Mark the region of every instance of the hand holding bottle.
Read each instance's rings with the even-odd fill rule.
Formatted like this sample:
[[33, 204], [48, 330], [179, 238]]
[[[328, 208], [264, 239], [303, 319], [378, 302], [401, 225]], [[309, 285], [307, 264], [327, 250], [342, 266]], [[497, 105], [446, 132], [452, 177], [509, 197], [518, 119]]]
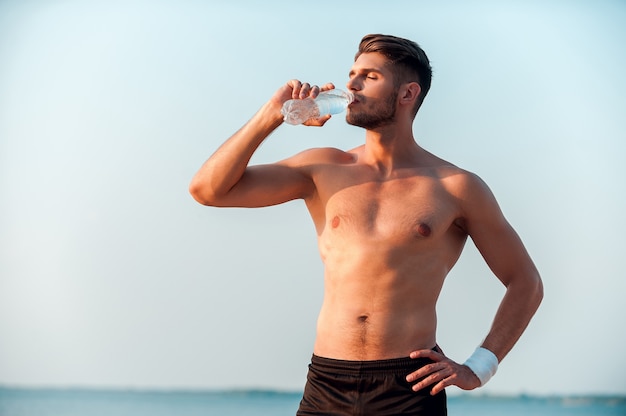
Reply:
[[[311, 86], [309, 83], [303, 83], [295, 79], [288, 82], [276, 92], [272, 100], [278, 102], [282, 108], [289, 100], [302, 101], [313, 101], [321, 93], [335, 89], [334, 84], [330, 83], [325, 84], [321, 88], [316, 85]], [[323, 126], [330, 118], [332, 116], [328, 113], [322, 113], [299, 123], [290, 123], [293, 124], [303, 124], [309, 126]]]
[[333, 90], [323, 91], [315, 98], [295, 99], [290, 100], [284, 103], [281, 112], [283, 114], [285, 122], [293, 125], [302, 124], [310, 120], [318, 120], [325, 115], [329, 118], [331, 114], [336, 114], [344, 111], [353, 100], [353, 95], [349, 92], [345, 92], [334, 88]]

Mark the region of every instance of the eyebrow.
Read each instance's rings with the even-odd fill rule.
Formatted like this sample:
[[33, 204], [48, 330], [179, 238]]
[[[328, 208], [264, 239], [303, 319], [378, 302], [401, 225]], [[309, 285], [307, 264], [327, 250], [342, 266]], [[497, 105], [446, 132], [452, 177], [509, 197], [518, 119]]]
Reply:
[[348, 76], [353, 75], [358, 72], [361, 73], [369, 73], [374, 72], [382, 75], [383, 73], [381, 69], [371, 67], [373, 68], [357, 68], [357, 70], [353, 69], [350, 70]]

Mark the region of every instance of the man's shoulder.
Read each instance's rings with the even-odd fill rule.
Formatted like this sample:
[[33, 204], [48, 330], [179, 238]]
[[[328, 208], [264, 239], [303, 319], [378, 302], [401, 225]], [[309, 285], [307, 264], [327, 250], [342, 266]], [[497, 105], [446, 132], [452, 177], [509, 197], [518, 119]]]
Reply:
[[434, 176], [441, 180], [455, 183], [464, 181], [473, 180], [473, 178], [477, 178], [477, 175], [450, 162], [433, 155], [422, 167], [428, 170]]
[[489, 187], [483, 179], [475, 173], [458, 167], [453, 165], [441, 165], [438, 169], [440, 183], [442, 184], [448, 194], [452, 196], [458, 203], [462, 213], [462, 217], [466, 219], [481, 216], [486, 213], [491, 213], [495, 217], [498, 205], [494, 195]]
[[320, 147], [318, 148], [311, 148], [303, 151], [289, 158], [288, 160], [299, 165], [339, 164], [355, 163], [356, 158], [354, 151], [345, 151], [337, 148], [329, 147]]
[[475, 173], [452, 164], [445, 161], [441, 161], [443, 162], [433, 167], [435, 174], [440, 181], [451, 193], [464, 198], [470, 197], [477, 192], [481, 193], [488, 190], [486, 183]]

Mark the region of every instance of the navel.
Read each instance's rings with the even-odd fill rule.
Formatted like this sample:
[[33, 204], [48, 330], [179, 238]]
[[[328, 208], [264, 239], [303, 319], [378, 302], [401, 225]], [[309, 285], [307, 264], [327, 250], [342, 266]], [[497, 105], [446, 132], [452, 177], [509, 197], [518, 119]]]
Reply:
[[422, 236], [425, 237], [426, 237], [430, 236], [432, 231], [431, 230], [430, 226], [424, 223], [420, 223], [417, 228], [418, 233]]
[[339, 216], [335, 216], [332, 220], [331, 224], [332, 228], [336, 228], [338, 227], [340, 223], [340, 219]]

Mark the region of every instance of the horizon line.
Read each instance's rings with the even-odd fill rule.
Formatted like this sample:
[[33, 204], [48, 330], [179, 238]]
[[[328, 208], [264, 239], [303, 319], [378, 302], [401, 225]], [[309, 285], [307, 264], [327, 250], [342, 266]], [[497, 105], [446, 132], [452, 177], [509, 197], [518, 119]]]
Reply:
[[[5, 391], [57, 392], [111, 393], [152, 394], [225, 395], [302, 395], [303, 389], [295, 389], [260, 387], [153, 387], [119, 386], [59, 385], [32, 385], [0, 383], [0, 392]], [[560, 399], [597, 400], [616, 400], [626, 402], [626, 392], [622, 393], [615, 392], [611, 393], [532, 393], [527, 392], [511, 393], [502, 393], [483, 391], [460, 391], [447, 391], [449, 397], [455, 397], [481, 399], [509, 399], [548, 400]]]

